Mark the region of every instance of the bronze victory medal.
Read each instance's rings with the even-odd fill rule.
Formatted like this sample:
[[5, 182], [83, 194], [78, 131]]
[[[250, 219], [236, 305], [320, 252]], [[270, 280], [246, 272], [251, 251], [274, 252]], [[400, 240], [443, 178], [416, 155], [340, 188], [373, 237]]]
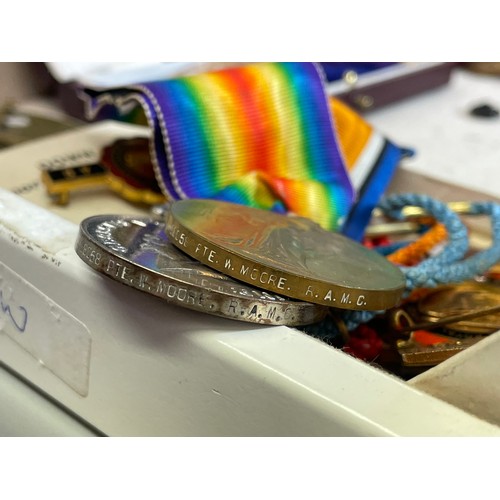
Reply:
[[244, 285], [220, 274], [192, 259], [170, 243], [165, 233], [165, 224], [154, 219], [107, 215], [90, 217], [82, 221], [75, 249], [80, 258], [92, 268], [124, 284], [184, 307], [227, 318], [261, 324], [299, 326], [314, 323], [324, 318], [327, 308], [304, 302], [296, 301]]
[[173, 244], [201, 262], [234, 278], [264, 289], [293, 298], [342, 309], [367, 310], [381, 310], [396, 306], [405, 288], [405, 277], [399, 269], [379, 254], [339, 234], [324, 230], [317, 224], [306, 218], [286, 216], [263, 210], [230, 203], [211, 200], [189, 199], [173, 202], [167, 215], [167, 231]]

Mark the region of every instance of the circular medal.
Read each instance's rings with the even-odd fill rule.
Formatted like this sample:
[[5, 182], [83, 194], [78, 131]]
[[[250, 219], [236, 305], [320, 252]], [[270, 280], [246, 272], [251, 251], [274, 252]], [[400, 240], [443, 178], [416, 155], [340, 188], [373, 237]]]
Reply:
[[[419, 300], [417, 308], [421, 318], [431, 322], [440, 320], [447, 317], [460, 315], [494, 307], [500, 303], [500, 288], [484, 283], [466, 282], [461, 284], [444, 286], [438, 288]], [[487, 335], [500, 329], [500, 313], [492, 313], [445, 325], [447, 329], [470, 334]]]
[[379, 254], [339, 234], [327, 231], [309, 219], [282, 215], [268, 211], [230, 203], [211, 200], [188, 199], [174, 202], [167, 216], [167, 231], [173, 244], [194, 258], [212, 268], [239, 280], [269, 291], [297, 299], [342, 309], [365, 310], [378, 310], [387, 309], [397, 304], [404, 290], [405, 278], [401, 271]]
[[126, 139], [119, 139], [109, 146], [104, 147], [100, 163], [108, 169], [107, 182], [111, 189], [128, 201], [135, 203], [144, 203], [150, 205], [164, 203], [165, 199], [156, 180], [149, 152], [149, 139], [141, 137]]
[[247, 286], [218, 273], [194, 260], [179, 250], [169, 242], [164, 230], [165, 223], [148, 218], [106, 215], [90, 217], [82, 221], [75, 249], [80, 258], [92, 268], [119, 282], [183, 307], [227, 318], [261, 324], [294, 326], [312, 324], [324, 318], [328, 309], [310, 303], [296, 301]]

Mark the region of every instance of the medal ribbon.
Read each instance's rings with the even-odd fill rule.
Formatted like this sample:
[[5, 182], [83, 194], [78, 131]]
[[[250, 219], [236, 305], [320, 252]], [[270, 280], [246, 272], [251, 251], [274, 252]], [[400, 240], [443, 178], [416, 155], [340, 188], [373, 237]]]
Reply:
[[157, 179], [164, 194], [170, 199], [207, 198], [223, 200], [286, 213], [291, 212], [312, 219], [326, 229], [340, 231], [355, 239], [361, 239], [372, 209], [385, 189], [402, 155], [402, 151], [375, 132], [364, 120], [346, 106], [326, 95], [322, 70], [314, 63], [259, 63], [214, 72], [103, 91], [87, 91], [87, 117], [94, 118], [107, 103], [124, 111], [134, 102], [142, 105], [153, 133], [151, 153]]

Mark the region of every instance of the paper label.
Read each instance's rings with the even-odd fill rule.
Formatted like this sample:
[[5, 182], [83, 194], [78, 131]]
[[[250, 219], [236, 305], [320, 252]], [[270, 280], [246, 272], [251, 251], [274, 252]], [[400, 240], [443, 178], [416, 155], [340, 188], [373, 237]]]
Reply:
[[7, 266], [0, 262], [0, 335], [5, 334], [18, 344], [55, 375], [82, 396], [88, 395], [91, 342], [91, 336], [87, 327], [80, 321]]

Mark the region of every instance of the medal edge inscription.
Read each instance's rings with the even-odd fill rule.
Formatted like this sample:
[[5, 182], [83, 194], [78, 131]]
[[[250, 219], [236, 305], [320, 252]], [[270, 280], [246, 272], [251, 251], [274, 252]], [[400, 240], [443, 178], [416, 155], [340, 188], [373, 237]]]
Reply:
[[359, 290], [305, 278], [284, 271], [280, 271], [234, 254], [214, 244], [185, 227], [169, 212], [166, 218], [166, 232], [175, 246], [200, 262], [233, 278], [254, 286], [295, 299], [336, 308], [354, 310], [381, 310], [396, 306], [402, 294], [403, 288], [391, 290], [376, 291], [370, 290]]
[[310, 307], [304, 308], [304, 304], [299, 304], [272, 302], [268, 303], [254, 299], [237, 296], [225, 296], [222, 301], [220, 293], [185, 284], [167, 276], [163, 276], [140, 265], [135, 265], [128, 260], [111, 252], [105, 247], [93, 241], [91, 237], [82, 226], [87, 221], [83, 221], [75, 244], [75, 251], [82, 260], [93, 269], [106, 276], [116, 281], [139, 291], [152, 295], [169, 303], [200, 312], [235, 320], [258, 324], [294, 326], [302, 326], [320, 321], [326, 314], [326, 309]]

